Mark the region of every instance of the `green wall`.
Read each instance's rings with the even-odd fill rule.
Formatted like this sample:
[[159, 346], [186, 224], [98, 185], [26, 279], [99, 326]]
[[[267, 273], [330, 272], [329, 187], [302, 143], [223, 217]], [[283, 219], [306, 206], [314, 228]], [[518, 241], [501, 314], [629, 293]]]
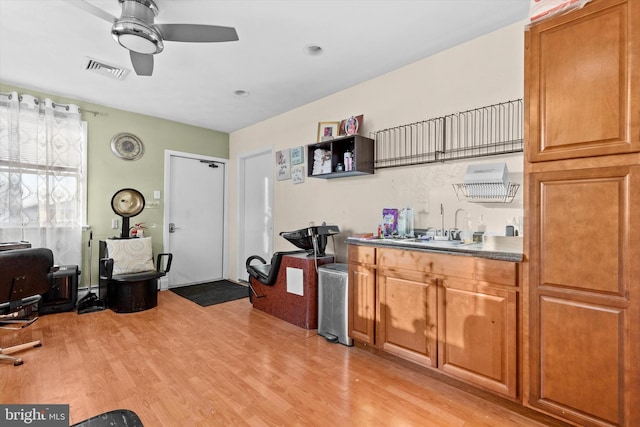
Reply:
[[[154, 190], [161, 190], [161, 197], [158, 207], [149, 206], [138, 216], [131, 218], [131, 225], [142, 222], [146, 225], [145, 236], [153, 237], [154, 254], [160, 252], [163, 246], [164, 182], [164, 150], [172, 150], [229, 159], [229, 134], [116, 109], [29, 89], [0, 83], [0, 92], [10, 92], [27, 93], [40, 98], [51, 98], [54, 102], [77, 104], [82, 110], [82, 118], [88, 123], [88, 163], [87, 196], [88, 200], [87, 221], [93, 234], [92, 283], [97, 284], [98, 240], [118, 235], [120, 231], [111, 229], [111, 220], [119, 217], [112, 211], [110, 203], [115, 192], [123, 188], [134, 188], [143, 194], [148, 205], [154, 201], [153, 194]], [[145, 150], [144, 157], [135, 161], [128, 161], [117, 158], [112, 154], [110, 144], [113, 136], [123, 132], [132, 133], [142, 140]], [[88, 252], [87, 248], [83, 253], [83, 282], [87, 284]], [[84, 231], [83, 236], [83, 245], [87, 246], [90, 231]]]

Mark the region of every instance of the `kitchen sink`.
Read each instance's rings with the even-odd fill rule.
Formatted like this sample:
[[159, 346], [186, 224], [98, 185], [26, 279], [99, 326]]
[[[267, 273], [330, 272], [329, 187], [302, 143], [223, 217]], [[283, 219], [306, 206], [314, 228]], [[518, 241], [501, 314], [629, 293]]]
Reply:
[[474, 242], [466, 243], [459, 240], [430, 240], [418, 238], [386, 238], [382, 239], [375, 237], [365, 239], [367, 240], [374, 240], [381, 244], [405, 244], [409, 246], [431, 247], [436, 248], [449, 248], [464, 247], [479, 244]]
[[466, 243], [462, 241], [458, 240], [428, 240], [424, 239], [415, 238], [406, 241], [408, 242], [417, 243], [425, 246], [440, 247], [457, 247], [471, 245], [475, 244], [475, 242]]

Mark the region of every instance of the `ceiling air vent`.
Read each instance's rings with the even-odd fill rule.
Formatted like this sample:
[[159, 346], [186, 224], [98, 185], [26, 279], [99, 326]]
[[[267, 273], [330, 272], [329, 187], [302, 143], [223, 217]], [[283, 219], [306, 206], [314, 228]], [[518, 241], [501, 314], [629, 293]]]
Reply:
[[83, 69], [117, 79], [122, 81], [126, 77], [130, 70], [98, 61], [89, 57], [85, 57], [83, 65]]

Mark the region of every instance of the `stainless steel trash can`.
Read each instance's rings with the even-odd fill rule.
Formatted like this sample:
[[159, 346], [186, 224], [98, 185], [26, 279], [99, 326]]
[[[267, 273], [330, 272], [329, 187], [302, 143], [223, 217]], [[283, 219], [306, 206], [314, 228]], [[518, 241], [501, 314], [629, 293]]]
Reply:
[[329, 341], [336, 342], [349, 346], [353, 345], [352, 340], [348, 335], [348, 275], [347, 264], [331, 263], [318, 267], [318, 334], [324, 337]]

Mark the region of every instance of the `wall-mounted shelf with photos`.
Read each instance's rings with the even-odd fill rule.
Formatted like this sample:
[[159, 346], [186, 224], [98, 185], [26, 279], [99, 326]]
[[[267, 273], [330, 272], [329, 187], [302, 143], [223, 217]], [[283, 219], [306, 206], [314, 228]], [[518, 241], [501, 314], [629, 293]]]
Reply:
[[329, 179], [370, 174], [374, 174], [374, 141], [369, 138], [358, 135], [347, 135], [316, 143], [307, 145], [307, 176], [309, 177]]

